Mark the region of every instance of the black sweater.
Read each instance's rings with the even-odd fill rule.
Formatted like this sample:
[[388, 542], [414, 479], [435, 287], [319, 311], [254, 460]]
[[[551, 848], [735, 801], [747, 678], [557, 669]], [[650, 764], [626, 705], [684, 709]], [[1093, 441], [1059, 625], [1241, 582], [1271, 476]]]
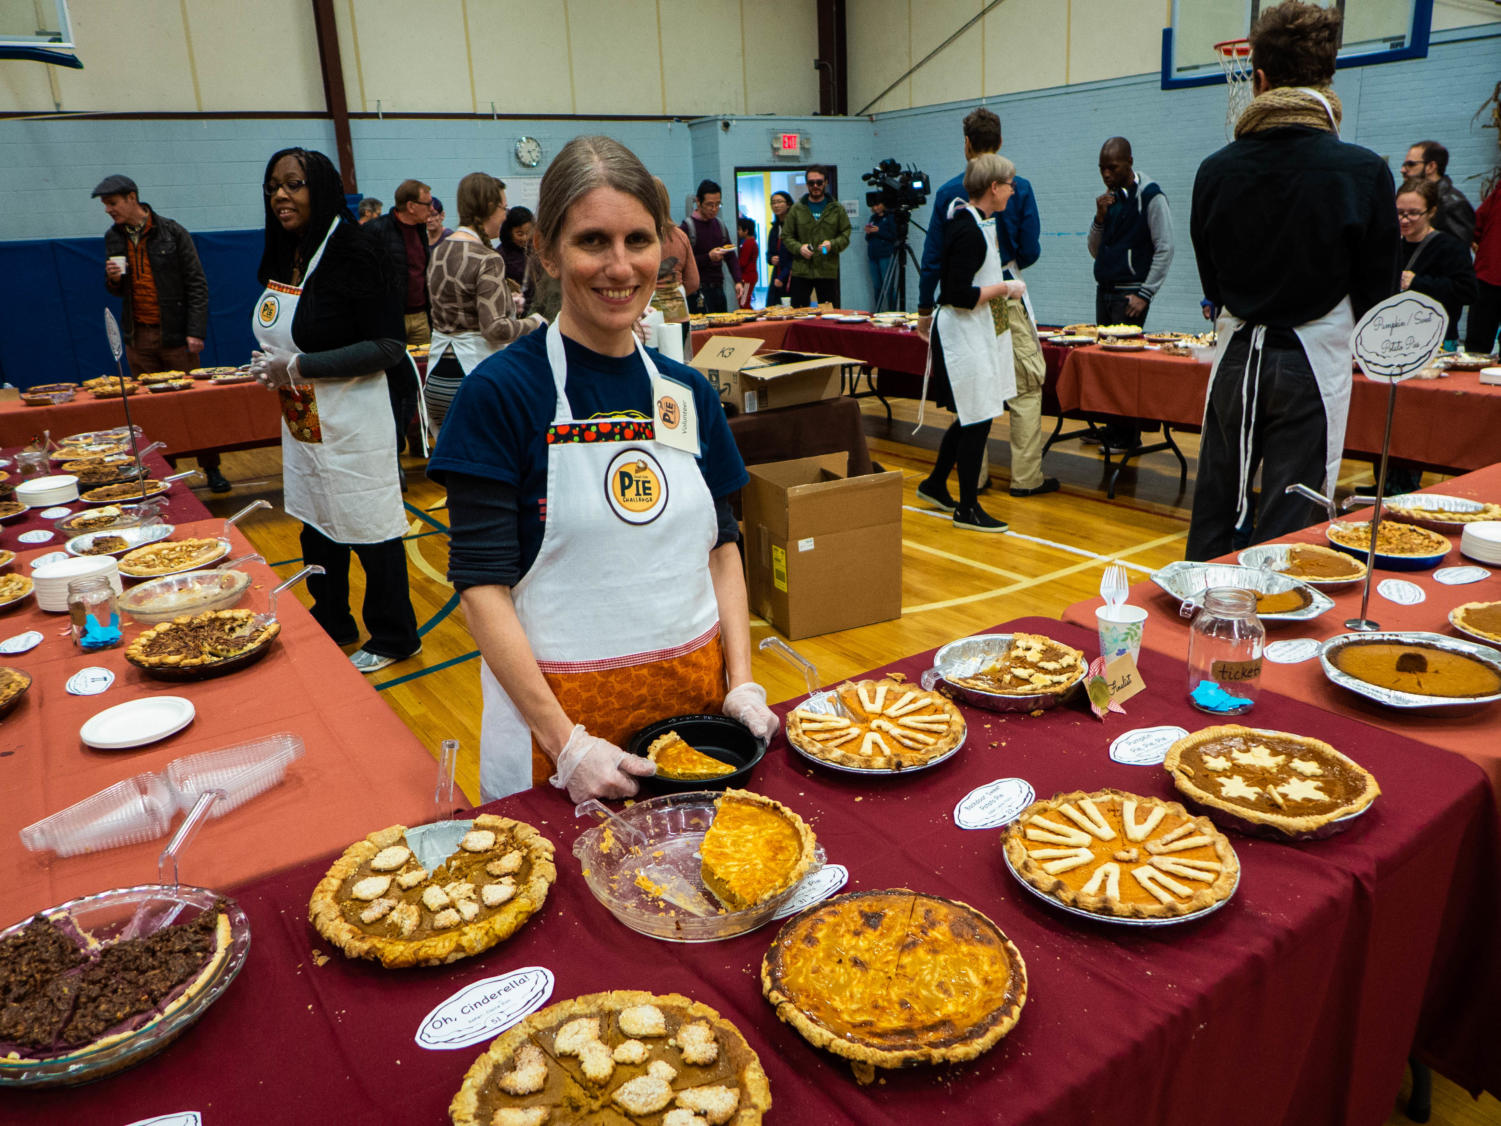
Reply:
[[1376, 302], [1396, 291], [1398, 275], [1396, 206], [1392, 176], [1384, 160], [1371, 151], [1310, 127], [1288, 126], [1248, 135], [1213, 154], [1200, 165], [1193, 190], [1190, 230], [1205, 298], [1249, 322], [1287, 329], [1327, 314], [1348, 293], [1357, 319]]
[[1476, 277], [1468, 249], [1457, 238], [1443, 231], [1433, 230], [1428, 238], [1418, 246], [1403, 240], [1400, 249], [1402, 269], [1415, 273], [1408, 289], [1429, 296], [1443, 304], [1449, 319], [1448, 337], [1456, 337], [1462, 307], [1473, 302], [1477, 294]]
[[986, 243], [978, 223], [969, 211], [961, 209], [944, 226], [944, 241], [941, 258], [938, 304], [973, 310], [979, 302], [979, 288], [974, 283], [975, 276], [983, 264], [986, 251]]

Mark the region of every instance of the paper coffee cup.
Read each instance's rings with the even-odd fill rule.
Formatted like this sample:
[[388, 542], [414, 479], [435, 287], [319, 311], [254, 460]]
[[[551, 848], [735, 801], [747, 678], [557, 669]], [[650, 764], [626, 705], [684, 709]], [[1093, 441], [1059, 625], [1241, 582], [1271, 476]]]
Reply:
[[1123, 604], [1116, 606], [1103, 605], [1096, 609], [1096, 614], [1100, 654], [1108, 662], [1128, 652], [1134, 661], [1138, 661], [1143, 631], [1147, 612], [1145, 608]]
[[780, 299], [780, 304], [785, 307], [790, 307], [792, 303], [792, 300], [790, 296], [785, 296]]
[[128, 272], [128, 261], [127, 257], [123, 255], [117, 256], [110, 256], [107, 261], [118, 266], [123, 274]]

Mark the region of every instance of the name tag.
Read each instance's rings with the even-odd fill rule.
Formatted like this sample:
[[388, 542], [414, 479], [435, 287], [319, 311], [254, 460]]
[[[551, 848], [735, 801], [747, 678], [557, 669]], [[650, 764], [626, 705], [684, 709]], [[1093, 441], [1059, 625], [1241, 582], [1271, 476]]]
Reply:
[[652, 411], [655, 428], [655, 440], [669, 447], [685, 451], [696, 457], [700, 452], [698, 421], [691, 389], [678, 381], [658, 374], [652, 377]]

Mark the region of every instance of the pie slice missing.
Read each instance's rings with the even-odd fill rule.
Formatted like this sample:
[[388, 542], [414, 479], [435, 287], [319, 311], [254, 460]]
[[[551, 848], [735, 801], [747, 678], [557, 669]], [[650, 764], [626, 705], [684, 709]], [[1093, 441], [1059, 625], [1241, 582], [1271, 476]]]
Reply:
[[648, 758], [657, 765], [658, 774], [667, 778], [687, 780], [710, 779], [733, 773], [738, 767], [693, 748], [674, 731], [669, 731], [652, 742], [648, 751]]

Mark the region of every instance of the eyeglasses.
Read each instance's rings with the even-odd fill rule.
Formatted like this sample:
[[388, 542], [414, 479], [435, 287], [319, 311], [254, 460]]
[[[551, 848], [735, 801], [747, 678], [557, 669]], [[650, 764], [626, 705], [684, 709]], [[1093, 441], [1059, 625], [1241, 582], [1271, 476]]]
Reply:
[[294, 194], [306, 187], [306, 181], [297, 179], [291, 179], [279, 184], [269, 181], [263, 185], [263, 191], [268, 198], [273, 196], [279, 191], [285, 189], [288, 194]]
[[1417, 160], [1406, 160], [1401, 163], [1401, 168], [1405, 170], [1411, 168], [1421, 168], [1425, 162]]
[[1414, 220], [1428, 214], [1428, 209], [1417, 211], [1398, 209], [1397, 214], [1399, 220], [1402, 219]]

